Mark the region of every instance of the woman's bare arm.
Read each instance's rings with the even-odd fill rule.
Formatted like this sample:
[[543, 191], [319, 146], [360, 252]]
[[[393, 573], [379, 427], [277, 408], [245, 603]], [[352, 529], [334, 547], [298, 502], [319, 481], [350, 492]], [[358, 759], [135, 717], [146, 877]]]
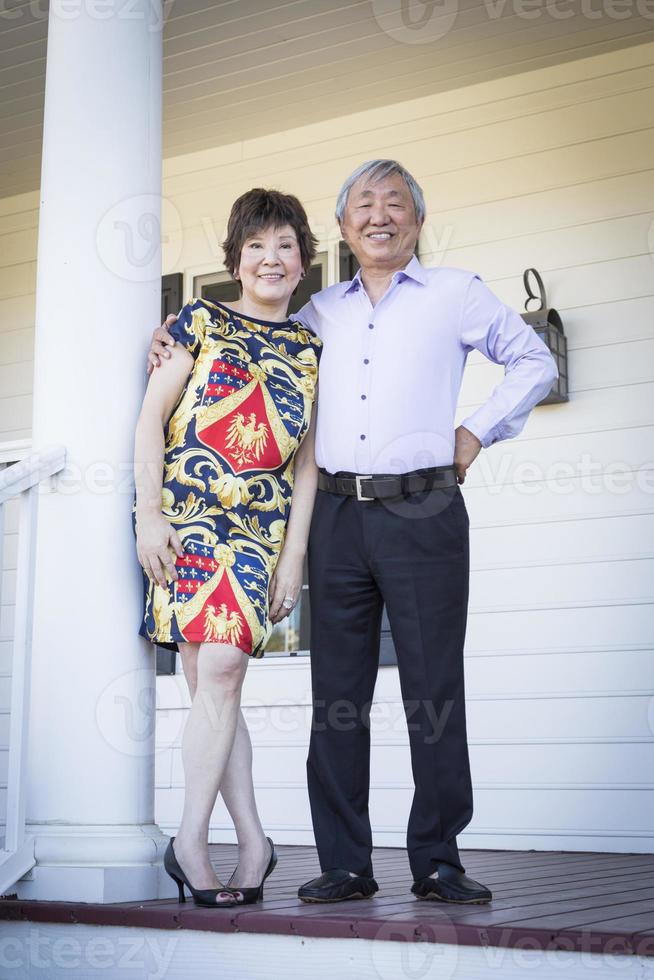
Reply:
[[150, 378], [137, 424], [135, 436], [134, 467], [136, 494], [137, 552], [140, 563], [149, 577], [162, 587], [166, 587], [166, 573], [173, 579], [177, 578], [171, 550], [181, 557], [183, 549], [176, 531], [162, 513], [161, 507], [164, 449], [164, 428], [193, 368], [193, 357], [179, 344], [170, 350], [171, 355]]
[[317, 400], [313, 406], [312, 418], [306, 434], [295, 456], [294, 483], [291, 504], [291, 509], [284, 544], [270, 584], [270, 619], [274, 624], [289, 615], [291, 610], [284, 608], [283, 601], [286, 596], [291, 596], [297, 601], [302, 585], [302, 570], [308, 542], [311, 520], [318, 482], [318, 468], [315, 461], [315, 424], [317, 405]]

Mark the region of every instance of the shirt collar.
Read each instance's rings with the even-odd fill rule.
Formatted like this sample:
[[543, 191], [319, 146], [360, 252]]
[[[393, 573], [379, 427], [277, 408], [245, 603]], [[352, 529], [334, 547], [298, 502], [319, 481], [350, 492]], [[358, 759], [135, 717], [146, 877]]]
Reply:
[[[426, 283], [425, 269], [414, 254], [405, 268], [394, 274], [398, 282], [406, 279], [410, 279], [422, 285]], [[361, 276], [361, 270], [359, 269], [345, 290], [343, 295], [347, 295], [351, 291], [355, 291], [362, 287]]]

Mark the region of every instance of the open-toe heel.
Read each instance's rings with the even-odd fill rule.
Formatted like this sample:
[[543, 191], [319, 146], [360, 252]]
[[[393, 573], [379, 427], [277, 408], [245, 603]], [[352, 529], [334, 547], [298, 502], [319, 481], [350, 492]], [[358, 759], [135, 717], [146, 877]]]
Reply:
[[[259, 885], [250, 887], [232, 887], [228, 885], [225, 889], [234, 894], [237, 905], [253, 904], [263, 899], [264, 884], [265, 880], [273, 871], [277, 863], [277, 855], [274, 843], [270, 837], [266, 838], [271, 847], [271, 855], [262, 879]], [[233, 880], [234, 872], [230, 878], [230, 882]]]
[[[179, 894], [179, 903], [185, 903], [184, 884], [189, 889], [196, 905], [218, 908], [223, 907], [232, 907], [237, 904], [236, 899], [231, 890], [224, 887], [216, 889], [196, 889], [191, 884], [176, 858], [173, 847], [174, 836], [169, 841], [164, 857], [164, 867], [169, 876], [176, 882]], [[224, 901], [215, 901], [219, 895], [225, 895], [228, 899]]]

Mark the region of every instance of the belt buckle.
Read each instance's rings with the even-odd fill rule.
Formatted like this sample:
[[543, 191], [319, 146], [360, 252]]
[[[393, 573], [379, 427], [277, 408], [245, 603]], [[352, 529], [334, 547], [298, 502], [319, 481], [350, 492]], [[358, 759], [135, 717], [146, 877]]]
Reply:
[[377, 498], [374, 497], [367, 497], [362, 494], [361, 481], [371, 479], [373, 474], [366, 475], [355, 475], [356, 495], [357, 501], [371, 501]]

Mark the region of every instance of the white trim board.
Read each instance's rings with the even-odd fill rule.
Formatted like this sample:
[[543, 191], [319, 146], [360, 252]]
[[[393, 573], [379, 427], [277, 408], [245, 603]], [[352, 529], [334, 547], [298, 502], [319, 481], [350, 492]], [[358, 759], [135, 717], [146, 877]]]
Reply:
[[59, 924], [23, 921], [7, 923], [5, 939], [12, 938], [7, 956], [13, 980], [31, 980], [35, 975], [31, 952], [37, 942], [42, 965], [47, 967], [47, 976], [85, 979], [106, 978], [108, 965], [113, 977], [129, 971], [130, 980], [199, 980], [218, 975], [235, 980], [269, 980], [273, 962], [275, 975], [300, 980], [310, 976], [318, 980], [330, 980], [333, 976], [355, 977], [359, 980], [396, 980], [407, 977], [433, 977], [442, 980], [485, 980], [489, 976], [501, 976], [502, 980], [524, 980], [525, 975], [535, 980], [586, 980], [590, 975], [596, 980], [642, 980], [654, 966], [651, 958], [632, 955], [526, 949], [393, 940], [393, 923], [381, 924], [379, 939], [347, 938], [339, 939], [245, 933], [223, 933], [185, 929], [163, 930], [77, 924]]

